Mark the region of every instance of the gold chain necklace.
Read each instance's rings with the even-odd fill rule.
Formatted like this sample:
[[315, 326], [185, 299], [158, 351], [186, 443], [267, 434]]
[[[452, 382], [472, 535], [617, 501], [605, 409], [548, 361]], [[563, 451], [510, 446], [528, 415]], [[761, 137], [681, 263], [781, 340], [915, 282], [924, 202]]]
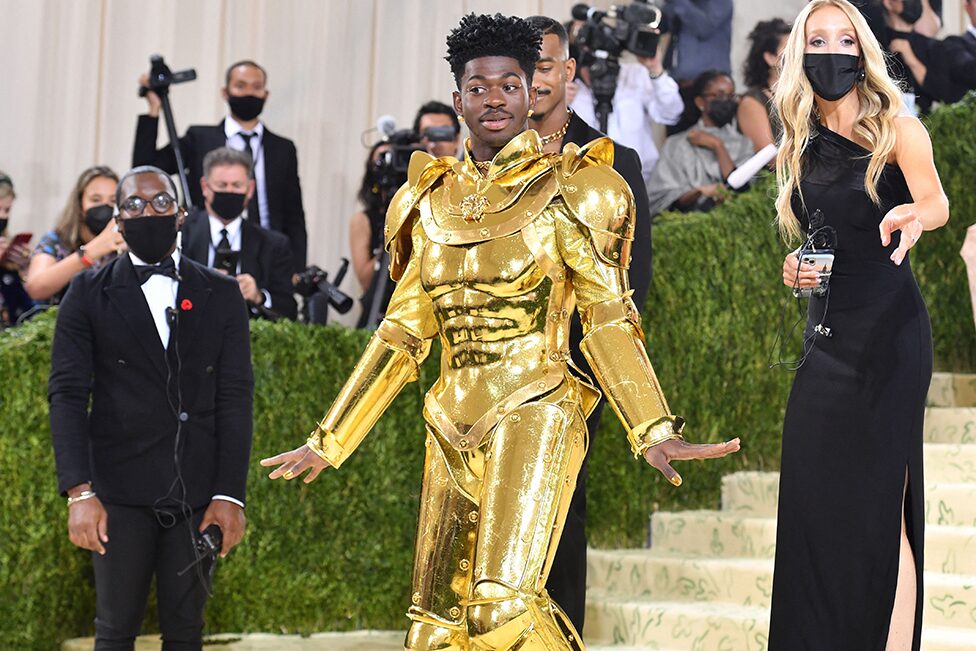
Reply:
[[554, 141], [561, 139], [567, 132], [573, 112], [569, 111], [570, 114], [565, 123], [559, 130], [549, 135], [542, 137], [540, 141], [543, 146], [547, 145]]
[[491, 165], [491, 161], [476, 161], [472, 159], [472, 163], [473, 162], [477, 170], [483, 174], [486, 174], [489, 170]]

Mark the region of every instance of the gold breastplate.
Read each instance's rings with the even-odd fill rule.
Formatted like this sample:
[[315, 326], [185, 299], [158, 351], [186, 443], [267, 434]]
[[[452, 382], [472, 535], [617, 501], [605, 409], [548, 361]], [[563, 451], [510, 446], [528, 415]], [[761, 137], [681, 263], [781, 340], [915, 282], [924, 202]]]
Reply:
[[[423, 249], [420, 279], [424, 291], [431, 298], [442, 345], [441, 374], [426, 400], [427, 416], [457, 449], [476, 448], [500, 418], [517, 406], [558, 386], [565, 379], [568, 354], [568, 329], [572, 300], [565, 273], [545, 255], [535, 223], [557, 192], [556, 181], [548, 168], [542, 166], [535, 175], [508, 186], [497, 184], [478, 186], [479, 180], [451, 172], [418, 206], [427, 241]], [[469, 206], [480, 205], [478, 217], [474, 219]]]

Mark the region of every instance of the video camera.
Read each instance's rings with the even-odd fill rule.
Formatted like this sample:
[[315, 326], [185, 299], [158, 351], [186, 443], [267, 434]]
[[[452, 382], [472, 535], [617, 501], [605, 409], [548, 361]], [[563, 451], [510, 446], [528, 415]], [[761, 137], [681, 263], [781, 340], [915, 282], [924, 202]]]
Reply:
[[612, 101], [616, 91], [620, 55], [626, 50], [639, 57], [652, 57], [656, 56], [661, 35], [668, 32], [666, 16], [662, 8], [647, 0], [636, 0], [626, 5], [613, 5], [605, 12], [581, 3], [573, 6], [572, 15], [575, 20], [586, 21], [577, 34], [576, 42], [581, 52], [579, 65], [590, 70], [590, 85], [594, 95], [595, 107], [601, 130], [606, 133], [608, 116], [612, 111]]
[[376, 179], [385, 202], [389, 201], [395, 193], [407, 180], [407, 175], [410, 159], [415, 151], [425, 151], [419, 143], [420, 139], [414, 130], [404, 129], [394, 132], [383, 140], [390, 145], [389, 149], [381, 153], [376, 162], [375, 171]]
[[343, 315], [351, 309], [353, 302], [352, 298], [338, 289], [347, 271], [349, 264], [349, 259], [342, 258], [342, 263], [334, 281], [328, 281], [328, 273], [317, 266], [311, 265], [298, 275], [294, 284], [294, 291], [304, 298], [302, 309], [303, 321], [307, 323], [326, 324], [328, 317], [328, 311], [330, 306]]

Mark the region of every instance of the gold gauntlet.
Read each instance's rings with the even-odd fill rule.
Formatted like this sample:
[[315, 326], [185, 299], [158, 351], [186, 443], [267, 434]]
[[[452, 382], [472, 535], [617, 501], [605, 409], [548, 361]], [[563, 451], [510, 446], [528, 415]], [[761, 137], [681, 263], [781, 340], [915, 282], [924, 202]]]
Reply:
[[338, 468], [355, 450], [405, 385], [416, 379], [419, 365], [429, 352], [430, 342], [413, 335], [396, 323], [385, 319], [371, 339], [358, 363], [330, 409], [307, 440], [307, 446], [332, 466]]
[[667, 440], [681, 438], [684, 419], [672, 415], [644, 347], [639, 314], [629, 295], [592, 305], [581, 315], [584, 333], [580, 346], [608, 400], [624, 425], [635, 457], [641, 457], [647, 449]]

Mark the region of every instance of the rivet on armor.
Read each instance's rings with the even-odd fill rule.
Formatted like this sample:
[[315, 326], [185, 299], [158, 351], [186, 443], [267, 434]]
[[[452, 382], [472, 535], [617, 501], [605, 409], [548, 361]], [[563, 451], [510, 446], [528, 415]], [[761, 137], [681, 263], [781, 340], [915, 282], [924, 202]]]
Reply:
[[555, 352], [552, 352], [549, 357], [551, 361], [558, 361], [559, 359], [559, 353]]
[[572, 184], [568, 184], [564, 186], [564, 190], [569, 193], [574, 193], [577, 191], [577, 187]]
[[519, 422], [521, 419], [519, 414], [515, 413], [512, 413], [510, 417], [511, 421], [515, 422]]
[[546, 385], [544, 381], [539, 381], [537, 384], [537, 385], [539, 389], [543, 389], [547, 386]]
[[543, 457], [544, 462], [549, 463], [552, 461], [552, 456], [550, 453], [546, 453]]
[[469, 521], [473, 523], [478, 521], [479, 516], [477, 511], [471, 511], [468, 515], [468, 517]]
[[419, 592], [415, 592], [412, 596], [412, 603], [415, 605], [419, 605], [421, 601], [421, 595]]
[[525, 215], [530, 217], [534, 215], [533, 211], [529, 210], [528, 210], [524, 213], [527, 214]]
[[463, 571], [465, 571], [469, 569], [470, 565], [469, 561], [466, 559], [462, 559], [459, 564], [459, 568]]
[[486, 237], [488, 236], [490, 232], [488, 228], [482, 228], [480, 232], [482, 236]]
[[457, 618], [460, 616], [461, 612], [459, 608], [455, 606], [455, 607], [450, 608], [449, 613], [452, 618]]
[[619, 253], [615, 251], [613, 253], [612, 251], [611, 257], [615, 259], [619, 258]]
[[468, 440], [466, 439], [460, 439], [459, 443], [457, 444], [462, 448], [466, 448], [468, 445]]

